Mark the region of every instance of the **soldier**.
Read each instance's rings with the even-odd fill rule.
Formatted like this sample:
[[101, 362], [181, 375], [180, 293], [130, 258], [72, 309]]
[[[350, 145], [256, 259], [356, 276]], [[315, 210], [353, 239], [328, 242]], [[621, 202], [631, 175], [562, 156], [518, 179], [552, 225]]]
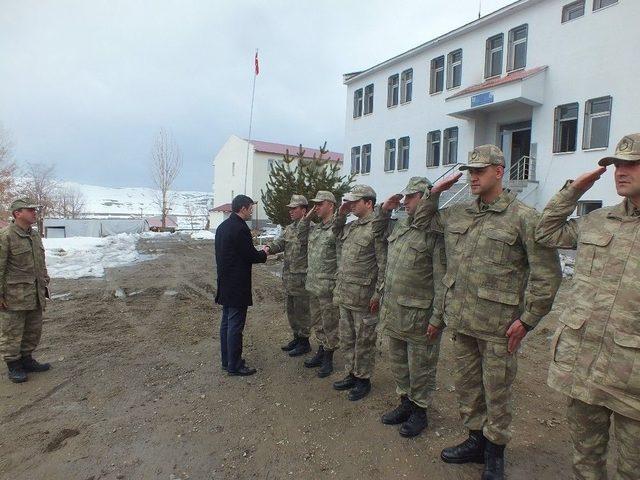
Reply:
[[[382, 416], [382, 423], [390, 425], [402, 424], [399, 430], [400, 436], [411, 437], [419, 435], [427, 426], [428, 422], [426, 409], [430, 408], [436, 384], [436, 370], [440, 345], [440, 331], [444, 325], [440, 309], [441, 301], [434, 301], [434, 286], [441, 295], [443, 278], [446, 268], [446, 260], [442, 235], [431, 231], [422, 211], [418, 207], [423, 194], [431, 184], [425, 177], [412, 177], [407, 186], [400, 194], [390, 197], [382, 206], [381, 211], [388, 212], [397, 208], [403, 195], [407, 218], [398, 221], [388, 238], [388, 250], [384, 281], [380, 320], [389, 339], [389, 359], [401, 405]], [[429, 326], [431, 335], [427, 334]]]
[[[509, 426], [511, 421], [511, 387], [516, 374], [517, 362], [516, 352], [522, 339], [549, 311], [562, 277], [557, 252], [535, 243], [534, 233], [539, 217], [538, 213], [518, 200], [515, 194], [503, 189], [504, 159], [501, 150], [491, 144], [475, 148], [469, 155], [469, 164], [460, 168], [469, 171], [471, 190], [479, 198], [466, 205], [458, 204], [440, 211], [434, 222], [438, 229], [443, 228], [447, 259], [447, 270], [444, 279], [444, 321], [453, 332], [454, 348], [456, 360], [456, 382], [461, 416], [470, 433], [468, 439], [456, 446], [443, 449], [441, 459], [449, 463], [485, 462], [482, 479], [504, 479], [504, 449], [510, 438]], [[435, 184], [425, 201], [427, 210], [436, 211], [438, 204], [439, 194], [453, 185], [462, 174], [458, 173]]]
[[308, 211], [308, 200], [302, 195], [292, 195], [290, 202], [287, 206], [292, 223], [288, 225], [280, 236], [271, 243], [264, 247], [264, 251], [269, 255], [284, 251], [284, 261], [282, 277], [286, 295], [286, 308], [288, 320], [293, 334], [293, 339], [281, 348], [293, 357], [305, 354], [310, 351], [309, 337], [311, 328], [309, 306], [309, 297], [305, 287], [307, 267], [307, 248], [310, 222], [305, 217]]
[[50, 370], [50, 364], [37, 362], [31, 355], [39, 343], [42, 331], [42, 316], [48, 294], [49, 277], [46, 269], [44, 249], [40, 236], [32, 227], [36, 222], [36, 209], [41, 207], [28, 197], [13, 201], [10, 207], [13, 218], [12, 224], [0, 231], [0, 352], [7, 365], [9, 379], [15, 383], [27, 382], [27, 373]]
[[[337, 390], [350, 390], [348, 397], [351, 401], [362, 399], [370, 392], [371, 386], [370, 379], [374, 367], [377, 335], [376, 331], [380, 298], [379, 293], [383, 278], [386, 259], [386, 246], [385, 233], [389, 219], [388, 212], [377, 216], [374, 212], [376, 193], [369, 185], [355, 185], [350, 193], [346, 194], [334, 224], [334, 231], [340, 243], [337, 278], [333, 301], [340, 307], [340, 342], [346, 361], [347, 376], [341, 381], [334, 382], [333, 387]], [[346, 225], [346, 216], [349, 211], [359, 218]]]
[[306, 288], [309, 293], [309, 301], [312, 325], [315, 325], [315, 333], [319, 343], [317, 354], [303, 363], [308, 368], [320, 367], [317, 375], [321, 378], [329, 376], [333, 371], [333, 354], [338, 345], [339, 337], [338, 332], [339, 314], [338, 307], [333, 304], [333, 293], [337, 268], [336, 239], [333, 231], [334, 217], [336, 202], [335, 196], [330, 191], [319, 191], [311, 201], [316, 203], [307, 216], [308, 219], [312, 213], [316, 213], [322, 222], [312, 227], [309, 235], [308, 258], [308, 266], [306, 282]]
[[[536, 239], [546, 246], [576, 250], [575, 273], [570, 300], [560, 317], [560, 323], [552, 342], [552, 360], [547, 384], [568, 397], [568, 419], [573, 445], [573, 470], [575, 479], [607, 479], [606, 465], [610, 425], [612, 420], [618, 456], [615, 479], [625, 480], [638, 479], [640, 474], [640, 264], [638, 258], [640, 235], [640, 133], [625, 136], [619, 143], [614, 156], [601, 159], [599, 168], [570, 181], [553, 197], [544, 210], [536, 231]], [[577, 219], [568, 220], [582, 195], [590, 189], [612, 163], [615, 167], [615, 182], [617, 193], [625, 198], [619, 205], [599, 209]]]

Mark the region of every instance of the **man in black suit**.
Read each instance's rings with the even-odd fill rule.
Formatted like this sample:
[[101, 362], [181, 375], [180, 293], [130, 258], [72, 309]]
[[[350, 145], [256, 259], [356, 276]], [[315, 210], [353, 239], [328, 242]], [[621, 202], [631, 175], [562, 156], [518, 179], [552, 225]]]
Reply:
[[223, 307], [220, 335], [222, 368], [226, 370], [230, 376], [245, 376], [255, 374], [256, 370], [247, 366], [242, 358], [242, 341], [248, 306], [252, 306], [251, 279], [252, 264], [266, 262], [267, 256], [264, 251], [259, 251], [254, 247], [249, 227], [246, 222], [252, 217], [254, 201], [250, 197], [238, 194], [232, 201], [232, 212], [229, 218], [222, 222], [216, 230], [215, 243], [215, 252], [217, 268], [217, 293], [215, 301]]

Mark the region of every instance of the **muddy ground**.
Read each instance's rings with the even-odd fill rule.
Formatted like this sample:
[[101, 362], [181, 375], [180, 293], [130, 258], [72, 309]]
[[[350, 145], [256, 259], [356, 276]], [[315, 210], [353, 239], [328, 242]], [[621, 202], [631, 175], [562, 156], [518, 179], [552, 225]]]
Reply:
[[[245, 358], [258, 368], [258, 374], [247, 378], [227, 377], [219, 366], [218, 328], [221, 309], [213, 304], [214, 284], [213, 243], [176, 236], [140, 241], [140, 251], [160, 255], [155, 259], [127, 267], [108, 270], [105, 279], [53, 280], [52, 291], [62, 298], [51, 302], [47, 311], [43, 339], [36, 358], [53, 363], [51, 372], [31, 375], [27, 384], [11, 385], [4, 375], [0, 382], [0, 478], [16, 480], [181, 479], [479, 479], [480, 465], [450, 466], [439, 461], [439, 450], [460, 440], [465, 434], [459, 420], [452, 377], [451, 342], [447, 334], [443, 344], [434, 409], [429, 414], [430, 428], [418, 439], [401, 439], [395, 427], [381, 425], [379, 416], [397, 402], [383, 347], [370, 396], [361, 402], [348, 402], [345, 392], [333, 391], [331, 382], [343, 376], [341, 368], [328, 379], [318, 379], [313, 371], [303, 368], [302, 359], [291, 359], [278, 348], [289, 339], [280, 283], [274, 273], [280, 266], [272, 262], [254, 268], [254, 307], [250, 309], [245, 334]], [[566, 479], [570, 477], [570, 445], [564, 413], [565, 400], [546, 386], [549, 336], [558, 316], [555, 310], [523, 345], [515, 387], [513, 440], [506, 454], [509, 479]], [[127, 296], [114, 296], [121, 288]], [[338, 353], [335, 363], [343, 365]]]

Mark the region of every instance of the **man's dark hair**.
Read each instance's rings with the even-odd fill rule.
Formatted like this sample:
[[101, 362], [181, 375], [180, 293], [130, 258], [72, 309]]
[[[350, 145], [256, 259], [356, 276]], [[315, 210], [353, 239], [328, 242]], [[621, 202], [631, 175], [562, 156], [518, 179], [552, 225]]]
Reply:
[[375, 207], [376, 201], [376, 197], [362, 197], [362, 199], [366, 204], [369, 200], [370, 201], [372, 202], [372, 206]]
[[238, 213], [243, 207], [247, 207], [255, 203], [251, 198], [245, 195], [241, 194], [234, 197], [232, 201], [232, 205], [231, 205], [233, 213]]

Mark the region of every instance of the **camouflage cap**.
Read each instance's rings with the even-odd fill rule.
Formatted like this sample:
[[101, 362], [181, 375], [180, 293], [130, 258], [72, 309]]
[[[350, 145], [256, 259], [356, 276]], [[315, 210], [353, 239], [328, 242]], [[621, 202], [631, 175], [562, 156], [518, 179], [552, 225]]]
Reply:
[[505, 166], [505, 162], [503, 153], [497, 146], [490, 144], [476, 147], [469, 153], [468, 164], [460, 166], [458, 170], [467, 170], [471, 168], [484, 168], [491, 165]]
[[411, 177], [406, 187], [398, 194], [404, 195], [408, 195], [416, 193], [424, 193], [427, 188], [432, 186], [431, 182], [425, 177], [413, 176], [415, 177]]
[[315, 197], [316, 198], [311, 199], [311, 202], [319, 203], [324, 201], [328, 201], [333, 203], [336, 204], [336, 199], [333, 193], [328, 191], [318, 191]]
[[612, 156], [603, 158], [597, 163], [601, 166], [607, 166], [612, 164], [616, 161], [636, 162], [640, 162], [640, 133], [632, 134], [624, 136], [616, 146], [615, 154]]
[[373, 188], [367, 185], [359, 184], [354, 186], [350, 192], [344, 195], [343, 199], [346, 201], [355, 201], [359, 200], [363, 198], [376, 198], [376, 193]]
[[43, 206], [38, 204], [31, 198], [26, 197], [24, 198], [20, 198], [13, 201], [10, 207], [11, 212], [22, 209], [40, 208]]
[[308, 202], [305, 196], [295, 194], [291, 196], [290, 203], [286, 205], [289, 208], [294, 208], [300, 206], [308, 206]]

